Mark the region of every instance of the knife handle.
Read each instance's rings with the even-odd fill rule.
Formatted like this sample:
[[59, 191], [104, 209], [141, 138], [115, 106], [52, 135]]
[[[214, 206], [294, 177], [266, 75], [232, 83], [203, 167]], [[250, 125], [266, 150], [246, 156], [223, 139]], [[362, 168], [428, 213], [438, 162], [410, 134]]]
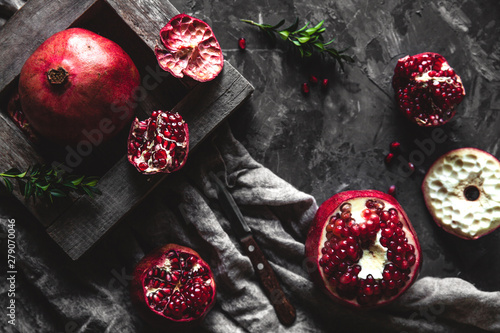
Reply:
[[274, 308], [280, 322], [284, 325], [289, 326], [295, 321], [296, 315], [295, 309], [286, 296], [280, 286], [274, 271], [265, 257], [252, 235], [248, 235], [240, 240], [247, 254], [251, 261], [255, 271], [263, 287], [266, 294]]

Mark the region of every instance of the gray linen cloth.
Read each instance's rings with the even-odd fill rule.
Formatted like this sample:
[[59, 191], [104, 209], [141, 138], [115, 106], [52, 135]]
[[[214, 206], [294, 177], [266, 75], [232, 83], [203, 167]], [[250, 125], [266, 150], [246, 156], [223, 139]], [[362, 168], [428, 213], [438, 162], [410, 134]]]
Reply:
[[[430, 277], [420, 278], [395, 305], [372, 311], [351, 310], [336, 304], [314, 286], [307, 275], [309, 267], [304, 256], [304, 243], [308, 228], [318, 205], [313, 197], [297, 190], [254, 160], [240, 143], [233, 138], [228, 126], [223, 126], [210, 141], [206, 142], [176, 177], [169, 177], [143, 203], [88, 254], [76, 262], [69, 260], [19, 204], [4, 194], [0, 211], [3, 234], [8, 218], [16, 218], [17, 263], [16, 328], [7, 323], [7, 318], [1, 313], [0, 332], [153, 332], [146, 324], [138, 318], [130, 302], [128, 289], [134, 265], [150, 249], [172, 242], [195, 248], [212, 267], [218, 288], [217, 303], [196, 332], [482, 332], [500, 332], [500, 292], [481, 292], [469, 283], [458, 278], [439, 279]], [[225, 178], [253, 233], [275, 271], [285, 292], [297, 309], [297, 321], [287, 329], [279, 323], [272, 307], [256, 280], [251, 263], [242, 251], [219, 207], [215, 191], [206, 176], [210, 170]], [[7, 299], [7, 282], [0, 283], [0, 298]], [[1, 270], [0, 281], [5, 281], [5, 269]]]

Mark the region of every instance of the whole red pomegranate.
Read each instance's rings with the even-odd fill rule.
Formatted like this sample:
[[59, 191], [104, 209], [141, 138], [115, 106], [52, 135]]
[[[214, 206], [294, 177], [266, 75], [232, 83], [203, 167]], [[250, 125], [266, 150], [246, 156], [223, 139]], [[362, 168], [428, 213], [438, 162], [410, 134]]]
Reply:
[[32, 127], [43, 137], [60, 144], [74, 144], [82, 140], [104, 141], [118, 133], [130, 120], [133, 115], [133, 92], [140, 82], [139, 72], [131, 59], [122, 48], [112, 41], [87, 30], [79, 28], [72, 28], [54, 34], [38, 47], [25, 63], [21, 70], [19, 82], [19, 92], [22, 109]]
[[404, 210], [392, 196], [376, 190], [363, 190], [338, 193], [323, 203], [317, 211], [306, 240], [306, 257], [314, 263], [311, 275], [314, 281], [333, 299], [354, 307], [376, 307], [390, 303], [407, 290], [416, 278], [421, 261], [421, 249], [415, 232]]
[[134, 271], [131, 287], [131, 297], [133, 302], [142, 318], [153, 326], [165, 329], [177, 329], [189, 327], [199, 324], [214, 305], [216, 297], [216, 287], [211, 269], [206, 262], [202, 260], [199, 254], [190, 248], [174, 244], [168, 244], [146, 255], [137, 265]]
[[420, 126], [425, 126], [429, 127], [438, 126], [445, 124], [455, 115], [457, 105], [460, 104], [465, 94], [465, 91], [461, 79], [450, 66], [444, 57], [440, 54], [429, 52], [423, 53], [411, 56], [409, 55], [399, 59], [395, 69], [392, 83], [399, 109], [408, 119]]

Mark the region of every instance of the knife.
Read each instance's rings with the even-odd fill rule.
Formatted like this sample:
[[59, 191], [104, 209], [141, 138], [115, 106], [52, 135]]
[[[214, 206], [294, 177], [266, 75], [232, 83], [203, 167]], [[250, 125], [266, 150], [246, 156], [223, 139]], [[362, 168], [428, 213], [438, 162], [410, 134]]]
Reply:
[[288, 326], [293, 324], [296, 318], [296, 313], [295, 309], [286, 296], [280, 286], [275, 273], [252, 235], [251, 229], [248, 226], [242, 214], [231, 195], [222, 182], [212, 171], [208, 175], [215, 185], [217, 192], [218, 198], [224, 213], [230, 222], [233, 230], [240, 241], [246, 254], [250, 259], [259, 281], [272, 305], [280, 322], [284, 325]]

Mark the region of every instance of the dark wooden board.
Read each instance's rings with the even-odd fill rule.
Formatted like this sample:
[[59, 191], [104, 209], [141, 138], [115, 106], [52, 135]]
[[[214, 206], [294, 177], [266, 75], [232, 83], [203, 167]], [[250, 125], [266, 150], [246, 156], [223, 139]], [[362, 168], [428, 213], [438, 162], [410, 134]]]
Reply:
[[[253, 87], [226, 61], [223, 71], [215, 80], [204, 83], [195, 83], [187, 79], [179, 80], [159, 70], [153, 53], [159, 31], [178, 11], [166, 0], [137, 1], [129, 0], [93, 0], [48, 2], [43, 0], [30, 0], [0, 31], [0, 103], [1, 108], [0, 119], [0, 171], [13, 167], [25, 168], [37, 162], [51, 163], [55, 161], [64, 162], [68, 151], [59, 151], [54, 154], [28, 140], [7, 116], [6, 105], [8, 99], [16, 89], [18, 75], [22, 66], [31, 53], [47, 38], [56, 32], [74, 26], [87, 28], [115, 41], [129, 53], [141, 73], [144, 88], [148, 84], [147, 94], [139, 101], [135, 114], [142, 119], [156, 109], [173, 109], [183, 115], [189, 126], [191, 153], [196, 152], [196, 147], [233, 111], [252, 93]], [[48, 233], [72, 259], [76, 260], [85, 253], [164, 179], [175, 175], [164, 175], [146, 176], [140, 174], [128, 162], [125, 155], [126, 130], [109, 143], [95, 147], [91, 155], [74, 168], [79, 171], [100, 175], [99, 189], [104, 193], [95, 199], [82, 196], [71, 196], [52, 205], [46, 202], [26, 202], [17, 190], [14, 194], [47, 229]], [[154, 83], [154, 88], [148, 88]]]

